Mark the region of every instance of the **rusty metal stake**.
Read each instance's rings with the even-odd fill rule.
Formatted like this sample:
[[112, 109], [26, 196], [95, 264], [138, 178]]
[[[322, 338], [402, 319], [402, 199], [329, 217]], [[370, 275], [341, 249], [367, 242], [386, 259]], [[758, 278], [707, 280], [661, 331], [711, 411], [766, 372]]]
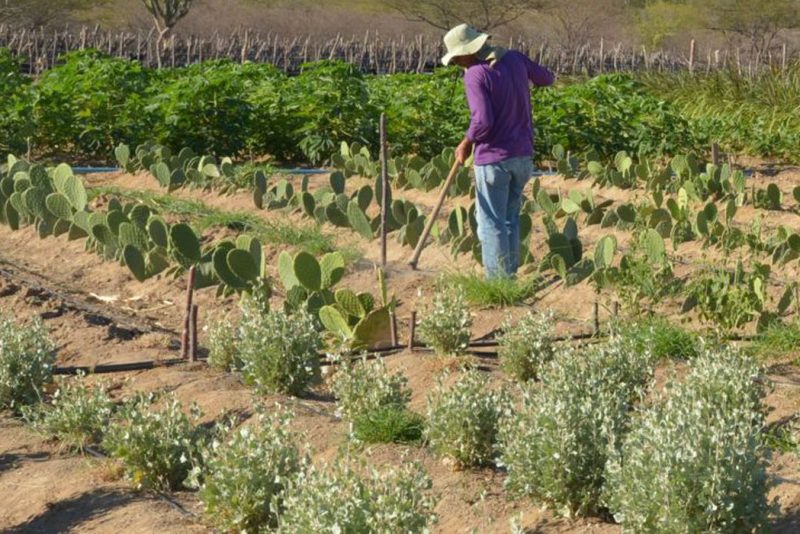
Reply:
[[413, 351], [415, 334], [416, 322], [416, 311], [412, 311], [410, 320], [409, 329], [409, 335], [407, 348], [411, 351], [412, 349]]
[[396, 347], [398, 344], [398, 339], [396, 314], [393, 310], [390, 314], [390, 330], [391, 340], [392, 346]]
[[191, 320], [193, 300], [193, 296], [195, 277], [195, 266], [193, 266], [188, 270], [188, 275], [186, 295], [186, 304], [184, 312], [183, 331], [181, 341], [181, 359], [189, 359], [189, 341], [191, 325]]
[[189, 342], [189, 356], [190, 361], [195, 362], [198, 360], [198, 345], [197, 328], [198, 308], [198, 304], [193, 304], [191, 314], [191, 322]]

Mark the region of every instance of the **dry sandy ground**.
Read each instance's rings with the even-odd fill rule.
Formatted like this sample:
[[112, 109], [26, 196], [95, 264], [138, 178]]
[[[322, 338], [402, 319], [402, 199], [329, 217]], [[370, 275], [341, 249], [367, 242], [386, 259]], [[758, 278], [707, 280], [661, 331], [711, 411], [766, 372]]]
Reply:
[[[59, 347], [59, 365], [87, 365], [176, 358], [185, 281], [163, 278], [137, 283], [124, 267], [84, 251], [81, 242], [67, 242], [64, 238], [39, 240], [29, 228], [14, 233], [2, 225], [0, 235], [0, 311], [21, 318], [42, 316]], [[100, 532], [184, 532], [204, 529], [197, 517], [201, 508], [192, 493], [180, 493], [176, 497], [190, 513], [189, 517], [153, 495], [134, 492], [104, 460], [67, 454], [7, 416], [0, 421], [0, 530], [15, 532], [93, 531]], [[490, 469], [455, 471], [423, 448], [383, 445], [354, 451], [377, 465], [397, 465], [410, 459], [420, 460], [432, 478], [439, 519], [435, 532], [508, 532], [510, 518], [522, 516], [521, 524], [535, 532], [618, 532], [618, 526], [595, 519], [573, 521], [559, 518], [529, 502], [509, 500], [502, 488], [503, 473]], [[114, 393], [123, 396], [135, 391], [173, 391], [184, 403], [198, 402], [209, 420], [228, 410], [250, 415], [256, 402], [288, 404], [296, 414], [293, 425], [311, 447], [316, 461], [332, 461], [346, 442], [347, 426], [333, 415], [335, 405], [324, 385], [304, 400], [277, 396], [256, 400], [235, 375], [219, 373], [200, 363], [103, 376], [118, 386]], [[423, 256], [419, 271], [412, 271], [404, 265], [411, 251], [390, 242], [389, 289], [400, 298], [400, 337], [406, 338], [408, 312], [421, 306], [439, 272], [476, 269], [470, 257], [452, 258], [445, 247], [430, 246]], [[560, 332], [587, 332], [590, 328], [594, 290], [586, 282], [567, 288], [558, 283], [542, 293], [533, 307], [555, 309]], [[781, 515], [774, 522], [776, 532], [800, 532], [800, 466], [796, 457], [781, 454], [774, 458], [770, 470], [776, 482], [771, 494], [780, 503]], [[405, 371], [413, 391], [412, 409], [424, 411], [426, 395], [444, 363], [428, 354], [406, 352], [386, 359], [390, 368]], [[796, 414], [800, 405], [800, 371], [789, 364], [772, 369], [776, 387], [767, 399], [771, 422]], [[378, 258], [377, 241], [367, 246], [361, 241], [363, 259], [351, 267], [342, 285], [376, 292], [373, 263]], [[249, 194], [221, 197], [212, 193], [181, 191], [176, 195], [197, 199], [221, 209], [253, 211]], [[201, 328], [208, 314], [235, 312], [235, 299], [218, 299], [210, 289], [197, 292]], [[510, 310], [476, 310], [474, 337], [494, 330], [506, 313], [519, 314], [527, 308], [519, 306]], [[115, 174], [91, 178], [92, 182], [141, 189], [156, 189], [152, 177]], [[714, 261], [714, 253], [689, 244], [681, 246], [676, 254], [688, 261]], [[495, 358], [485, 356], [478, 363], [492, 381], [502, 380]], [[787, 211], [768, 214], [769, 224], [797, 224], [797, 214]], [[800, 174], [794, 171], [774, 177], [788, 193], [800, 180]], [[589, 251], [597, 239], [609, 231], [595, 227], [580, 230]], [[630, 198], [628, 191], [602, 190], [596, 194], [619, 200]], [[413, 193], [415, 203], [431, 206], [435, 193]], [[576, 187], [575, 182], [548, 178], [548, 189]], [[542, 250], [544, 232], [536, 225], [532, 250]], [[606, 321], [611, 297], [601, 295], [601, 320]], [[355, 238], [348, 232], [338, 232], [339, 243], [352, 243]], [[781, 276], [797, 278], [796, 266], [781, 272]], [[268, 220], [285, 214], [258, 212]], [[674, 303], [662, 310], [666, 315], [677, 312]], [[280, 250], [268, 247], [267, 254], [274, 258]], [[753, 214], [741, 209], [742, 223]], [[301, 224], [301, 217], [287, 216]]]

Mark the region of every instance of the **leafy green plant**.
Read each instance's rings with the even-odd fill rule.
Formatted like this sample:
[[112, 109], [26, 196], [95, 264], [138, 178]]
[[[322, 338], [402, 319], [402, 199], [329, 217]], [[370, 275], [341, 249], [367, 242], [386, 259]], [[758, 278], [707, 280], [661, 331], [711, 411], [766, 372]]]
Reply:
[[22, 324], [4, 315], [0, 315], [0, 408], [8, 408], [18, 412], [25, 405], [33, 404], [41, 400], [43, 386], [51, 381], [55, 356], [55, 347], [40, 319], [36, 318], [28, 324]]
[[81, 451], [87, 446], [99, 444], [114, 410], [114, 404], [105, 390], [106, 385], [101, 383], [93, 385], [87, 383], [85, 377], [81, 375], [76, 378], [61, 377], [57, 382], [58, 388], [48, 403], [37, 404], [25, 412], [25, 418], [40, 432], [61, 442], [64, 446]]
[[189, 482], [198, 489], [198, 495], [204, 506], [205, 515], [216, 527], [226, 531], [255, 532], [276, 527], [282, 508], [283, 494], [292, 478], [302, 470], [303, 458], [294, 443], [296, 438], [289, 428], [290, 416], [281, 410], [269, 415], [262, 408], [257, 424], [246, 425], [230, 432], [228, 436], [213, 441], [202, 453], [202, 469], [195, 466]]
[[403, 411], [412, 396], [407, 384], [407, 379], [401, 372], [389, 373], [383, 360], [379, 358], [372, 361], [367, 360], [366, 355], [354, 361], [339, 357], [337, 368], [332, 380], [331, 389], [337, 400], [337, 406], [342, 415], [352, 421], [358, 417], [383, 408], [392, 408]]
[[468, 346], [472, 321], [472, 316], [466, 304], [465, 291], [461, 288], [439, 283], [430, 303], [423, 312], [419, 327], [419, 333], [422, 340], [435, 350], [437, 355], [456, 355], [463, 354]]
[[601, 505], [605, 465], [610, 453], [619, 446], [628, 426], [629, 412], [646, 391], [646, 384], [652, 373], [652, 358], [648, 351], [642, 351], [622, 338], [612, 338], [606, 345], [589, 349], [586, 353], [570, 351], [560, 352], [542, 374], [542, 385], [531, 384], [524, 389], [521, 405], [502, 421], [499, 437], [501, 454], [500, 463], [508, 469], [506, 488], [515, 494], [532, 497], [567, 515], [585, 515], [597, 512]]
[[496, 439], [498, 423], [501, 415], [506, 415], [509, 408], [509, 399], [505, 390], [492, 390], [487, 387], [486, 377], [479, 371], [472, 370], [461, 373], [449, 387], [446, 384], [447, 374], [440, 377], [435, 388], [428, 394], [428, 423], [425, 434], [426, 440], [433, 451], [438, 455], [452, 459], [460, 466], [468, 467], [485, 464], [493, 460], [496, 452]]
[[284, 511], [279, 520], [279, 531], [289, 534], [298, 534], [312, 532], [424, 532], [435, 519], [433, 512], [434, 500], [426, 493], [432, 483], [420, 465], [413, 463], [399, 468], [380, 471], [363, 468], [367, 473], [361, 476], [349, 460], [345, 458], [323, 468], [310, 468], [294, 479], [284, 496]]
[[102, 446], [111, 456], [120, 460], [124, 464], [127, 475], [137, 487], [165, 490], [181, 488], [198, 457], [200, 448], [205, 438], [205, 430], [197, 424], [201, 415], [197, 406], [192, 406], [191, 418], [185, 413], [181, 404], [176, 398], [165, 398], [161, 407], [154, 404], [157, 399], [154, 395], [140, 394], [125, 402], [117, 411], [103, 440]]
[[241, 368], [241, 361], [239, 357], [238, 336], [237, 326], [226, 316], [220, 316], [204, 328], [207, 332], [208, 362], [211, 366], [224, 371], [232, 371]]
[[242, 363], [242, 373], [246, 382], [254, 387], [259, 394], [286, 393], [293, 395], [301, 395], [312, 384], [319, 382], [321, 374], [319, 357], [317, 352], [322, 346], [321, 338], [312, 316], [304, 310], [298, 310], [291, 315], [281, 310], [266, 311], [260, 306], [248, 304], [243, 307], [238, 330], [239, 357]]
[[693, 362], [691, 372], [682, 384], [671, 384], [655, 404], [644, 409], [634, 421], [622, 447], [614, 452], [607, 469], [607, 502], [611, 511], [624, 528], [639, 532], [687, 531], [697, 532], [724, 531], [758, 531], [767, 527], [770, 508], [767, 501], [768, 479], [766, 471], [767, 456], [760, 433], [764, 421], [761, 403], [764, 391], [758, 380], [759, 371], [754, 362], [731, 350], [706, 351]]
[[518, 381], [523, 382], [537, 378], [546, 364], [553, 359], [555, 351], [552, 339], [553, 335], [553, 312], [536, 314], [529, 312], [513, 324], [509, 318], [501, 325], [502, 335], [498, 337], [498, 354], [503, 370]]
[[27, 140], [33, 135], [35, 125], [30, 119], [34, 96], [31, 87], [31, 79], [22, 73], [21, 58], [13, 56], [8, 49], [0, 48], [0, 94], [4, 95], [1, 102], [2, 110], [0, 117], [0, 131], [3, 131], [3, 135], [0, 139], [0, 152], [19, 153], [27, 148]]
[[794, 354], [800, 344], [800, 323], [796, 320], [789, 324], [778, 322], [773, 323], [758, 333], [752, 343], [746, 350], [750, 354], [761, 359], [766, 360]]
[[699, 273], [687, 286], [687, 298], [683, 307], [685, 311], [697, 307], [701, 319], [711, 323], [725, 332], [729, 332], [753, 320], [765, 317], [764, 313], [766, 301], [766, 286], [770, 273], [769, 265], [755, 264], [753, 271], [745, 271], [742, 261], [738, 261], [733, 273], [723, 268], [708, 269]]

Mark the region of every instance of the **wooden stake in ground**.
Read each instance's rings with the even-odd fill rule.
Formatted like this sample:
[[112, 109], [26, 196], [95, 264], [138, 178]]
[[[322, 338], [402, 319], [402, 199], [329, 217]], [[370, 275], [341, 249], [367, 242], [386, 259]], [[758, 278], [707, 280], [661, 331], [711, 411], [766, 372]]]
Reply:
[[456, 160], [453, 165], [448, 176], [445, 181], [438, 199], [419, 239], [409, 264], [416, 271], [420, 255], [424, 247], [433, 225], [443, 204], [452, 183], [461, 166], [460, 162]]
[[190, 361], [195, 362], [198, 360], [198, 345], [197, 328], [198, 308], [198, 304], [192, 304], [191, 313], [189, 343], [189, 357]]
[[381, 163], [381, 216], [380, 235], [381, 257], [381, 264], [385, 269], [387, 262], [387, 237], [388, 229], [387, 225], [388, 219], [388, 210], [389, 188], [388, 169], [386, 119], [385, 112], [380, 115], [380, 137], [381, 151], [380, 155]]
[[415, 334], [416, 322], [416, 311], [412, 311], [411, 314], [409, 328], [409, 335], [407, 348], [411, 351], [412, 349], [413, 351]]
[[193, 266], [188, 270], [188, 275], [186, 297], [186, 304], [184, 312], [184, 317], [181, 348], [181, 358], [188, 359], [189, 355], [189, 338], [191, 325], [191, 321], [193, 298], [193, 294], [195, 278], [195, 266]]

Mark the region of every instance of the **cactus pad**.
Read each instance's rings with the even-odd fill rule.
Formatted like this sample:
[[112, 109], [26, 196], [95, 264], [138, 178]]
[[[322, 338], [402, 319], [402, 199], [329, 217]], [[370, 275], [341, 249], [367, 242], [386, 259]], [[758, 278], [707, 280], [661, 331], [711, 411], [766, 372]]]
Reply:
[[184, 223], [174, 224], [170, 229], [170, 240], [172, 245], [183, 257], [191, 262], [198, 262], [201, 257], [201, 253], [199, 240], [191, 227]]

